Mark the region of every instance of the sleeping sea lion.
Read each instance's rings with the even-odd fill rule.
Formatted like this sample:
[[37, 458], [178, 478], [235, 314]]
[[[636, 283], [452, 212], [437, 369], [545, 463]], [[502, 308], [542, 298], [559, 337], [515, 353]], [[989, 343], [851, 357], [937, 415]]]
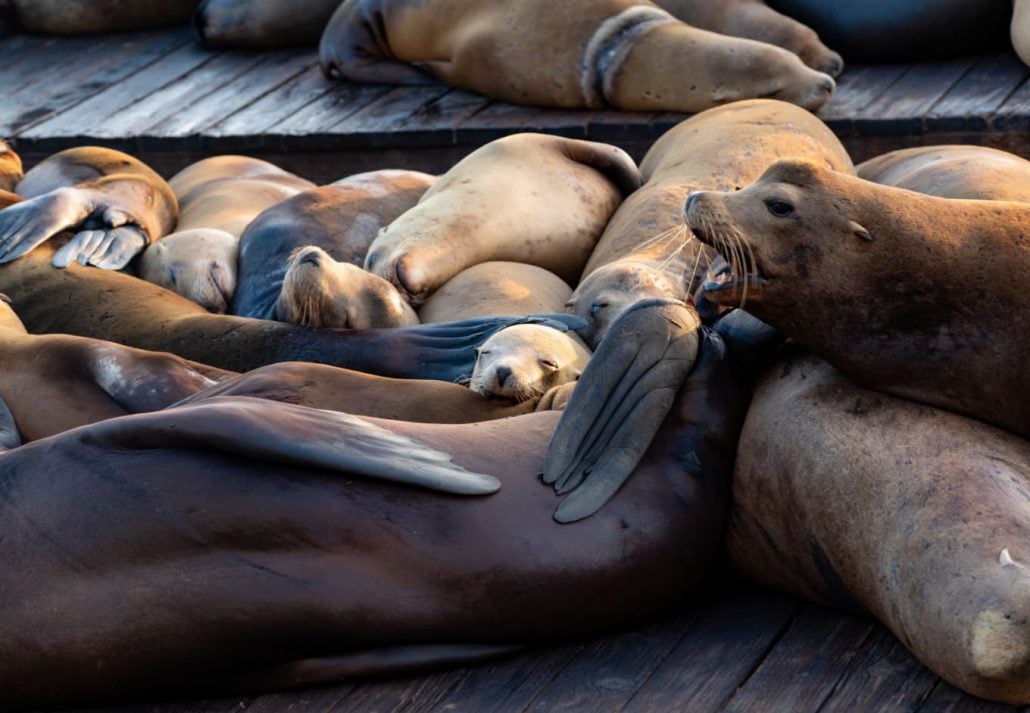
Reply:
[[317, 44], [325, 27], [341, 0], [297, 0], [287, 3], [280, 0], [203, 0], [197, 8], [194, 21], [201, 43], [209, 47], [246, 47], [264, 49], [295, 45], [313, 46]]
[[813, 110], [826, 103], [836, 84], [830, 76], [807, 67], [793, 52], [762, 42], [716, 34], [687, 25], [647, 0], [590, 0], [586, 2], [557, 3], [546, 0], [430, 0], [413, 4], [404, 0], [344, 0], [331, 19], [319, 44], [322, 68], [329, 76], [359, 82], [394, 84], [424, 84], [436, 78], [458, 88], [479, 92], [495, 99], [528, 105], [577, 109], [613, 107], [622, 110], [695, 112], [740, 99], [763, 97], [782, 99]]
[[196, 5], [196, 0], [172, 0], [156, 3], [127, 0], [9, 0], [20, 27], [27, 32], [42, 34], [73, 35], [145, 30], [184, 23], [188, 21]]
[[1030, 274], [1030, 205], [1014, 202], [939, 198], [876, 184], [806, 161], [782, 161], [769, 168], [759, 180], [739, 192], [694, 192], [686, 199], [686, 220], [698, 238], [718, 249], [731, 264], [717, 278], [705, 284], [705, 295], [718, 304], [732, 304], [746, 300], [747, 309], [835, 366], [859, 385], [984, 420], [1024, 436], [1030, 435], [1030, 373], [1023, 367], [1030, 359], [1030, 295], [1014, 275]]
[[174, 229], [178, 210], [175, 196], [166, 182], [145, 164], [124, 153], [100, 147], [80, 147], [59, 152], [33, 167], [18, 184], [16, 192], [28, 200], [0, 211], [0, 264], [14, 260], [62, 232], [71, 231], [76, 234], [53, 257], [55, 267], [66, 267], [74, 261], [111, 270], [119, 270], [147, 246]]

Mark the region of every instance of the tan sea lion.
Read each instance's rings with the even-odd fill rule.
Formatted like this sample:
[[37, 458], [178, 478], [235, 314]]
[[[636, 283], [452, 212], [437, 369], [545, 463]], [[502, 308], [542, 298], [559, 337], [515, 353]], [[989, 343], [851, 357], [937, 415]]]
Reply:
[[236, 236], [220, 229], [195, 229], [175, 232], [144, 250], [137, 272], [142, 279], [173, 291], [194, 302], [210, 312], [223, 314], [227, 312], [235, 291], [237, 276], [238, 240]]
[[[93, 703], [112, 698], [254, 692], [478, 658], [503, 651], [627, 625], [677, 605], [704, 577], [717, 558], [724, 522], [728, 477], [747, 393], [715, 337], [704, 338], [693, 372], [673, 394], [657, 435], [630, 467], [635, 474], [600, 513], [573, 525], [558, 525], [552, 517], [558, 498], [537, 479], [557, 417], [536, 413], [475, 426], [431, 426], [365, 419], [242, 398], [224, 398], [91, 426], [0, 455], [0, 480], [6, 487], [0, 509], [5, 545], [0, 556], [0, 670], [3, 704], [30, 707]], [[668, 329], [613, 333], [645, 354], [677, 352], [689, 370], [698, 349], [696, 331], [670, 325]], [[571, 420], [597, 425], [594, 410]], [[489, 497], [457, 497], [454, 493], [488, 493]]]
[[805, 161], [782, 161], [769, 168], [759, 180], [739, 192], [693, 192], [686, 200], [686, 219], [697, 237], [718, 249], [731, 262], [726, 271], [704, 285], [707, 298], [724, 305], [746, 300], [748, 310], [821, 356], [862, 386], [985, 420], [1025, 436], [1030, 435], [1030, 374], [1024, 367], [1030, 359], [1030, 294], [1010, 276], [1030, 274], [1030, 206], [1020, 202], [944, 199], [879, 185]]
[[843, 70], [844, 64], [840, 55], [827, 47], [821, 42], [817, 33], [809, 27], [769, 7], [764, 0], [655, 0], [656, 4], [688, 24], [701, 29], [732, 36], [746, 38], [779, 46], [796, 54], [809, 67], [835, 77]]
[[[530, 320], [523, 318], [491, 318], [452, 324], [426, 325], [390, 330], [348, 330], [312, 329], [284, 323], [213, 314], [172, 292], [121, 272], [87, 269], [74, 265], [67, 269], [56, 269], [49, 263], [56, 245], [46, 244], [19, 260], [0, 266], [0, 291], [8, 294], [26, 327], [33, 333], [64, 333], [103, 339], [154, 351], [171, 352], [192, 360], [235, 371], [246, 371], [268, 364], [286, 361], [314, 361], [397, 378], [420, 378], [453, 381], [472, 372], [476, 348], [497, 329]], [[553, 315], [546, 319], [558, 328], [582, 326], [572, 315]]]
[[[335, 261], [361, 266], [371, 243], [381, 229], [413, 206], [435, 181], [434, 177], [420, 172], [384, 170], [344, 179], [333, 185], [311, 189], [267, 210], [252, 222], [241, 238], [238, 287], [231, 310], [237, 315], [271, 319], [277, 319], [276, 306], [282, 296], [288, 264], [297, 249], [312, 246], [321, 248]], [[327, 304], [333, 301], [333, 295], [325, 295], [322, 301]]]
[[131, 0], [10, 0], [21, 28], [31, 33], [70, 35], [143, 30], [184, 23], [188, 21], [196, 5], [196, 0], [171, 0], [167, 2], [154, 3]]
[[486, 3], [476, 0], [436, 0], [412, 4], [403, 0], [344, 0], [331, 19], [319, 44], [322, 67], [330, 77], [369, 83], [424, 84], [433, 77], [459, 88], [480, 92], [495, 99], [536, 106], [597, 109], [607, 106], [625, 110], [698, 112], [718, 104], [754, 97], [780, 98], [813, 110], [825, 103], [836, 85], [830, 76], [806, 67], [796, 54], [772, 45], [708, 32], [679, 21], [649, 0], [591, 0], [573, 3], [557, 3], [546, 0], [508, 0]]
[[486, 397], [520, 402], [530, 400], [536, 401], [553, 388], [577, 381], [590, 359], [591, 353], [574, 336], [556, 331], [545, 326], [528, 324], [512, 326], [499, 331], [486, 340], [477, 352], [477, 359], [468, 383], [472, 391]]
[[10, 146], [7, 142], [0, 140], [0, 192], [13, 192], [23, 177], [23, 169], [21, 160], [19, 156]]
[[171, 231], [177, 220], [177, 201], [169, 185], [145, 164], [124, 153], [100, 147], [80, 147], [59, 152], [33, 167], [18, 184], [16, 192], [28, 200], [0, 211], [0, 264], [14, 260], [63, 231], [76, 233], [53, 257], [55, 266], [66, 267], [74, 261], [112, 270], [120, 269], [147, 246]]
[[532, 264], [551, 271], [568, 282], [576, 281], [601, 232], [621, 200], [640, 185], [640, 175], [630, 156], [615, 146], [524, 132], [496, 140], [474, 151], [439, 179], [414, 207], [381, 231], [368, 250], [364, 268], [389, 280], [416, 305], [464, 269], [479, 263], [499, 260]]
[[522, 315], [558, 312], [562, 311], [572, 292], [571, 288], [558, 276], [537, 266], [514, 262], [492, 261], [474, 265], [459, 273], [432, 294], [419, 309], [419, 317], [423, 323], [445, 322], [487, 316]]
[[275, 306], [275, 317], [279, 320], [310, 327], [325, 327], [345, 329], [373, 329], [399, 327], [419, 324], [418, 316], [391, 283], [350, 263], [337, 262], [321, 247], [307, 246], [296, 249], [288, 262], [280, 294]]
[[1030, 445], [1026, 440], [980, 422], [857, 387], [820, 359], [794, 356], [768, 370], [755, 394], [738, 447], [727, 545], [733, 567], [748, 578], [829, 606], [866, 610], [887, 625], [921, 662], [956, 686], [980, 697], [1026, 705], [1030, 700]]
[[1010, 38], [1014, 49], [1024, 63], [1030, 65], [1030, 3], [1026, 0], [1014, 0], [1013, 13], [1010, 28]]
[[777, 159], [805, 156], [840, 171], [855, 171], [843, 145], [822, 121], [794, 105], [772, 100], [749, 100], [711, 109], [681, 123], [664, 134], [650, 149], [640, 166], [646, 184], [625, 200], [614, 214], [584, 270], [584, 276], [573, 294], [570, 311], [587, 320], [589, 326], [580, 333], [589, 345], [596, 345], [625, 308], [642, 299], [662, 297], [684, 300], [695, 291], [704, 276], [713, 252], [692, 237], [683, 222], [682, 201], [689, 192], [704, 189], [732, 190], [749, 184]]
[[325, 27], [341, 0], [301, 0], [286, 3], [281, 0], [203, 0], [197, 8], [194, 21], [201, 43], [210, 47], [250, 47], [263, 49], [295, 45], [316, 45]]
[[1014, 154], [982, 146], [966, 145], [942, 145], [899, 150], [870, 159], [857, 167], [859, 177], [870, 181], [940, 197], [1030, 202], [1030, 162]]

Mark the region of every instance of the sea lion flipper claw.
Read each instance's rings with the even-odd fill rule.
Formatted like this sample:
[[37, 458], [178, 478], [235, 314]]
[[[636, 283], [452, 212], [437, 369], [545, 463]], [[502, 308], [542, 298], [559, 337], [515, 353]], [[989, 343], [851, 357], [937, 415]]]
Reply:
[[451, 461], [451, 456], [410, 438], [396, 434], [367, 420], [346, 414], [247, 397], [216, 397], [198, 403], [168, 409], [155, 413], [114, 419], [86, 432], [85, 437], [102, 437], [123, 448], [136, 449], [178, 448], [212, 450], [243, 457], [332, 471], [407, 484], [458, 495], [485, 495], [498, 491], [501, 483], [492, 476], [470, 472]]
[[13, 415], [8, 407], [2, 397], [0, 397], [0, 453], [19, 447], [22, 443], [21, 437], [19, 432]]
[[615, 322], [595, 353], [572, 395], [548, 447], [543, 479], [562, 494], [586, 488], [555, 514], [559, 522], [570, 522], [593, 514], [631, 474], [666, 416], [697, 355], [699, 322], [695, 312], [681, 302], [668, 299], [646, 300], [632, 307]]
[[81, 265], [92, 265], [102, 269], [118, 270], [124, 267], [146, 246], [146, 240], [139, 228], [132, 225], [125, 225], [114, 228], [81, 231], [56, 251], [51, 261], [52, 265], [59, 268], [64, 268], [77, 261]]

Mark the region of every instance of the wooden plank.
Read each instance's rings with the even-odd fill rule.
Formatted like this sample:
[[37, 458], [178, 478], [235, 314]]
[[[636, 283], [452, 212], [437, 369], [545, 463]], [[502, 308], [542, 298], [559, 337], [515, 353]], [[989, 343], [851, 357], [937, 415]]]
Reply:
[[629, 702], [625, 709], [629, 713], [646, 713], [652, 711], [675, 710], [689, 701], [690, 711], [719, 711], [752, 673], [788, 628], [793, 619], [802, 609], [802, 604], [794, 598], [782, 595], [748, 590], [732, 592], [698, 618], [676, 647]]
[[206, 133], [212, 136], [245, 136], [273, 131], [276, 126], [331, 91], [333, 84], [324, 77], [321, 68], [316, 64], [295, 78], [279, 86], [256, 101], [226, 117], [211, 127]]
[[334, 83], [329, 91], [294, 114], [278, 123], [270, 132], [280, 137], [300, 137], [309, 141], [311, 145], [327, 149], [330, 145], [326, 140], [327, 129], [372, 103], [394, 88], [388, 86], [344, 83]]
[[874, 631], [845, 677], [820, 709], [820, 713], [850, 713], [857, 710], [866, 711], [886, 711], [915, 710], [931, 693], [940, 679], [916, 660], [913, 656], [888, 629], [879, 625]]
[[[399, 147], [421, 145], [436, 141], [452, 143], [453, 130], [433, 120], [439, 115], [438, 104], [449, 92], [457, 92], [441, 84], [432, 86], [398, 87], [391, 89], [371, 103], [329, 127], [325, 132], [337, 136], [341, 144], [356, 148]], [[461, 93], [467, 97], [474, 96]]]
[[1030, 72], [1020, 59], [1010, 52], [981, 57], [972, 69], [943, 96], [928, 112], [926, 129], [936, 131], [965, 131], [988, 132], [995, 113], [1026, 79]]
[[590, 642], [582, 650], [536, 699], [527, 710], [536, 712], [563, 711], [616, 711], [626, 705], [680, 641], [699, 613], [696, 608], [691, 607], [682, 613], [634, 631], [605, 637]]
[[496, 663], [479, 666], [469, 669], [451, 692], [440, 700], [432, 710], [436, 713], [506, 713], [525, 710], [583, 650], [585, 644], [577, 643], [522, 655], [515, 658]]
[[728, 713], [751, 711], [758, 713], [795, 713], [799, 711], [815, 711], [827, 699], [858, 655], [873, 628], [872, 622], [847, 616], [809, 604], [747, 681], [730, 700], [724, 710]]
[[846, 70], [838, 83], [838, 89], [827, 104], [816, 114], [838, 132], [850, 132], [853, 128], [855, 115], [861, 110], [871, 104], [900, 79], [907, 69], [906, 65], [865, 65]]
[[456, 686], [465, 673], [465, 669], [456, 669], [427, 676], [402, 678], [380, 682], [371, 682], [357, 685], [342, 699], [326, 711], [337, 711], [348, 713], [374, 712], [379, 713], [421, 713], [433, 707]]
[[113, 116], [123, 113], [127, 107], [137, 105], [142, 99], [158, 92], [164, 87], [213, 59], [215, 55], [190, 43], [158, 60], [144, 69], [119, 83], [109, 87], [74, 107], [74, 111], [63, 112], [23, 132], [22, 137], [38, 140], [54, 137], [81, 137], [92, 136], [96, 128], [102, 126]]
[[310, 713], [316, 711], [329, 711], [336, 706], [355, 688], [355, 684], [345, 684], [337, 686], [310, 688], [265, 695], [242, 701], [242, 707], [249, 713]]
[[[16, 134], [61, 112], [69, 110], [105, 89], [122, 81], [178, 48], [192, 41], [186, 32], [174, 32], [145, 37], [140, 36], [107, 45], [78, 58], [79, 67], [74, 71], [69, 71], [61, 77], [51, 77], [41, 86], [34, 86], [27, 90], [28, 95], [15, 95], [5, 98], [5, 108], [0, 108], [0, 124], [7, 126], [11, 134]], [[12, 117], [7, 108], [18, 114]]]
[[175, 113], [149, 128], [147, 134], [154, 136], [185, 136], [199, 133], [259, 99], [281, 85], [292, 79], [311, 67], [318, 60], [312, 51], [281, 50], [265, 53], [255, 65], [231, 82], [216, 89], [189, 106], [188, 110]]
[[1021, 708], [989, 701], [966, 694], [943, 680], [939, 680], [938, 684], [922, 704], [915, 710], [919, 713], [1017, 713]]
[[595, 113], [589, 120], [587, 127], [587, 139], [611, 143], [619, 143], [631, 141], [654, 140], [664, 133], [664, 129], [657, 127], [657, 123], [669, 123], [669, 116], [676, 116], [675, 124], [686, 115], [673, 115], [663, 112], [632, 112], [609, 109]]
[[0, 54], [3, 58], [3, 62], [0, 68], [0, 86], [12, 86], [14, 79], [24, 75], [23, 64], [38, 53], [43, 52], [58, 42], [59, 38], [19, 34], [10, 36], [0, 42]]
[[972, 67], [972, 61], [968, 59], [913, 65], [895, 82], [876, 99], [855, 112], [853, 120], [863, 133], [874, 134], [900, 134], [913, 133], [923, 128], [926, 114]]
[[996, 112], [993, 124], [994, 130], [1009, 131], [1025, 131], [1030, 128], [1030, 79], [1027, 79], [1011, 94]]
[[538, 108], [498, 101], [487, 101], [474, 115], [458, 124], [456, 134], [456, 142], [466, 144], [482, 144], [510, 134], [529, 131], [548, 133], [583, 139], [587, 137], [587, 126], [590, 120], [600, 112], [593, 110], [580, 111], [548, 108]]
[[58, 41], [43, 44], [33, 49], [21, 64], [18, 71], [9, 77], [5, 89], [5, 97], [13, 95], [28, 87], [39, 86], [49, 77], [59, 77], [80, 62], [83, 55], [92, 48], [107, 46], [115, 41], [111, 36], [62, 38]]

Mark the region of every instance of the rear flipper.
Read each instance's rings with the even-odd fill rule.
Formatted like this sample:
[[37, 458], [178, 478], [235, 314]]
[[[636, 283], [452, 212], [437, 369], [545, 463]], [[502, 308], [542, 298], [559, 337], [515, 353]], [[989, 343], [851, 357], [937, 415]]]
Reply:
[[115, 345], [102, 344], [90, 346], [84, 365], [92, 374], [98, 386], [130, 413], [141, 413], [159, 410], [215, 385], [215, 381], [199, 373], [184, 360], [174, 355], [141, 351]]
[[10, 262], [26, 254], [39, 245], [60, 233], [82, 224], [90, 215], [92, 208], [82, 192], [74, 188], [62, 188], [11, 206], [0, 212], [0, 264]]
[[501, 483], [493, 476], [473, 473], [451, 462], [451, 456], [410, 438], [398, 435], [360, 418], [340, 413], [246, 397], [217, 397], [199, 403], [181, 406], [154, 413], [114, 419], [79, 430], [83, 439], [101, 440], [128, 450], [181, 448], [215, 451], [258, 460], [269, 460], [301, 467], [318, 468], [417, 486], [452, 494], [485, 495], [498, 491]]
[[147, 241], [141, 229], [134, 225], [124, 225], [119, 227], [85, 230], [78, 233], [55, 253], [51, 261], [55, 267], [64, 268], [76, 261], [81, 265], [91, 265], [102, 269], [119, 270], [123, 268], [146, 247]]
[[656, 299], [642, 302], [630, 308], [614, 323], [581, 376], [548, 447], [543, 476], [544, 482], [554, 485], [559, 494], [571, 493], [556, 510], [555, 519], [565, 524], [588, 517], [602, 507], [631, 475], [669, 412], [680, 389], [696, 358], [699, 344], [699, 319], [692, 309], [679, 301]]

